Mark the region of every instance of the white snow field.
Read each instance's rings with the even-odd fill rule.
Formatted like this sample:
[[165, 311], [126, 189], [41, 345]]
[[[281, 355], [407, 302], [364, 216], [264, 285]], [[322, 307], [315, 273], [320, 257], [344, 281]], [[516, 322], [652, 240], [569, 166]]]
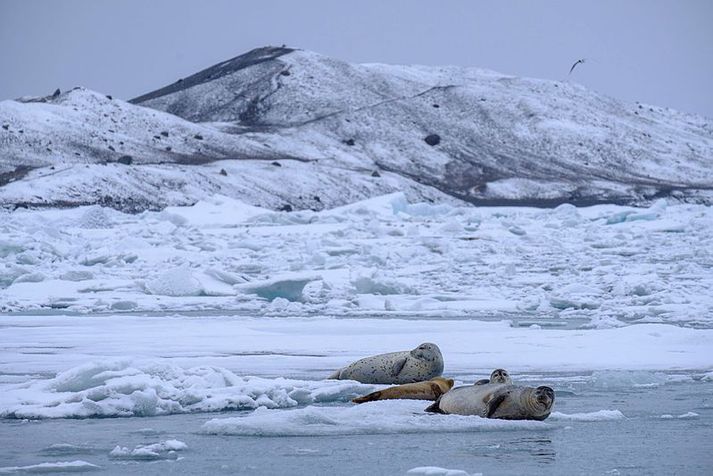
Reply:
[[[0, 212], [0, 473], [90, 471], [106, 474], [164, 474], [168, 471], [211, 474], [323, 474], [493, 474], [652, 473], [700, 474], [712, 461], [702, 450], [713, 423], [713, 214], [711, 207], [660, 201], [646, 209], [609, 205], [578, 208], [565, 204], [554, 209], [460, 207], [444, 204], [410, 203], [398, 193], [319, 212], [272, 212], [219, 195], [191, 206], [133, 215], [95, 206], [72, 209]], [[353, 405], [351, 399], [383, 387], [325, 379], [333, 370], [366, 355], [414, 348], [423, 341], [439, 344], [445, 360], [445, 374], [465, 386], [502, 366], [522, 385], [550, 385], [558, 392], [554, 412], [546, 422], [508, 421], [423, 413], [428, 401], [387, 401]], [[665, 441], [668, 448], [640, 446], [641, 439]]]

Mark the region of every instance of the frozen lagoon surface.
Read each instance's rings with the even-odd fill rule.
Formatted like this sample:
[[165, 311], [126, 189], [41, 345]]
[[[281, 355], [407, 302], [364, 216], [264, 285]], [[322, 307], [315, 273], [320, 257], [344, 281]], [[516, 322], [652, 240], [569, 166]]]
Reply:
[[[713, 467], [713, 297], [713, 213], [710, 207], [657, 203], [647, 209], [612, 206], [543, 210], [523, 208], [459, 208], [446, 205], [410, 204], [399, 194], [322, 212], [275, 213], [218, 196], [193, 206], [131, 216], [96, 207], [66, 210], [0, 212], [0, 473], [90, 472], [115, 474], [707, 474]], [[522, 384], [552, 386], [557, 392], [554, 414], [544, 422], [512, 422], [422, 413], [428, 402], [396, 401], [352, 405], [350, 399], [380, 387], [324, 378], [333, 370], [365, 355], [412, 348], [424, 341], [437, 342], [445, 356], [445, 374], [466, 385], [503, 366]]]

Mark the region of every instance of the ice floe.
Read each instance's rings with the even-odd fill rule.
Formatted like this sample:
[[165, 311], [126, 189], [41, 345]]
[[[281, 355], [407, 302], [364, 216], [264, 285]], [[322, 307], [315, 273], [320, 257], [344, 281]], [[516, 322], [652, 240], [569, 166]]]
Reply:
[[463, 470], [449, 469], [440, 467], [432, 466], [423, 466], [421, 467], [416, 467], [408, 470], [405, 474], [411, 475], [434, 476], [482, 476], [482, 473], [469, 473]]
[[595, 422], [602, 421], [622, 420], [626, 418], [622, 412], [618, 410], [600, 410], [595, 412], [579, 413], [567, 414], [555, 411], [551, 413], [549, 420], [557, 421]]
[[590, 380], [593, 387], [599, 390], [636, 388], [649, 387], [662, 385], [671, 381], [671, 377], [662, 372], [636, 371], [612, 370], [600, 370], [593, 372]]
[[693, 412], [686, 412], [686, 413], [675, 416], [670, 414], [664, 414], [659, 417], [662, 419], [681, 419], [685, 420], [690, 419], [695, 419], [701, 416], [697, 413]]
[[81, 454], [96, 453], [100, 451], [99, 449], [87, 444], [82, 444], [80, 445], [68, 443], [55, 443], [44, 448], [39, 452], [44, 455], [55, 456], [68, 456]]
[[219, 418], [211, 419], [203, 425], [202, 432], [210, 434], [256, 436], [305, 436], [336, 435], [426, 433], [519, 430], [545, 431], [553, 427], [545, 423], [534, 421], [513, 421], [486, 419], [475, 416], [441, 415], [423, 412], [430, 402], [393, 400], [376, 402], [353, 406], [321, 406], [311, 405], [307, 407], [289, 410], [280, 410], [260, 408], [247, 415], [229, 418]]
[[76, 460], [74, 461], [65, 462], [43, 463], [24, 466], [0, 467], [0, 474], [23, 474], [28, 473], [32, 474], [55, 473], [63, 473], [67, 472], [72, 473], [93, 471], [101, 469], [100, 466], [81, 460]]
[[177, 452], [185, 450], [189, 447], [183, 442], [174, 439], [147, 445], [138, 445], [133, 449], [117, 445], [109, 454], [109, 457], [113, 459], [144, 461], [148, 461], [166, 459], [178, 459], [179, 455]]

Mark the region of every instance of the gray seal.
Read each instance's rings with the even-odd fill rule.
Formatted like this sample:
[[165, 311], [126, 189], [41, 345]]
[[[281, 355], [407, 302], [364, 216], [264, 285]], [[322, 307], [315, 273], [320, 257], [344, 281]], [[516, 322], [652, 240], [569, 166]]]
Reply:
[[555, 395], [553, 389], [546, 386], [541, 386], [536, 388], [519, 386], [508, 384], [481, 384], [483, 385], [464, 386], [453, 389], [443, 395], [432, 405], [428, 407], [425, 411], [437, 413], [467, 415], [475, 415], [480, 417], [513, 420], [545, 420], [550, 414], [554, 405]]
[[361, 359], [343, 368], [335, 371], [328, 379], [355, 380], [362, 383], [375, 384], [402, 384], [426, 381], [442, 375], [444, 366], [443, 357], [437, 345], [432, 343], [423, 343], [413, 350], [381, 354]]
[[475, 382], [474, 385], [493, 384], [499, 383], [500, 384], [512, 384], [512, 380], [508, 372], [504, 369], [495, 369], [491, 374], [489, 379], [482, 379]]

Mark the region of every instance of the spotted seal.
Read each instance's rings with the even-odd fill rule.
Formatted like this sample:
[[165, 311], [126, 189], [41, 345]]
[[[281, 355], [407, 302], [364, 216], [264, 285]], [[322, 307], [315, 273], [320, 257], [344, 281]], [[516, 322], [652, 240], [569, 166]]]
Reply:
[[474, 385], [492, 384], [496, 383], [503, 384], [512, 384], [512, 380], [507, 371], [503, 369], [495, 369], [491, 374], [489, 379], [482, 379], [475, 382]]
[[442, 395], [450, 390], [454, 384], [454, 380], [441, 377], [436, 377], [430, 380], [414, 383], [400, 385], [373, 392], [369, 394], [352, 400], [353, 402], [358, 404], [373, 401], [391, 399], [406, 399], [429, 400], [435, 400]]
[[547, 386], [531, 387], [517, 386], [509, 384], [488, 384], [464, 386], [453, 389], [439, 398], [435, 403], [427, 408], [428, 412], [465, 415], [475, 415], [487, 418], [491, 418], [515, 420], [544, 420], [549, 416], [554, 404], [555, 396], [553, 389]]
[[402, 384], [419, 382], [429, 380], [442, 374], [444, 366], [442, 355], [437, 345], [432, 343], [424, 343], [410, 351], [404, 351], [381, 354], [364, 358], [334, 372], [328, 379], [348, 379], [370, 384]]

